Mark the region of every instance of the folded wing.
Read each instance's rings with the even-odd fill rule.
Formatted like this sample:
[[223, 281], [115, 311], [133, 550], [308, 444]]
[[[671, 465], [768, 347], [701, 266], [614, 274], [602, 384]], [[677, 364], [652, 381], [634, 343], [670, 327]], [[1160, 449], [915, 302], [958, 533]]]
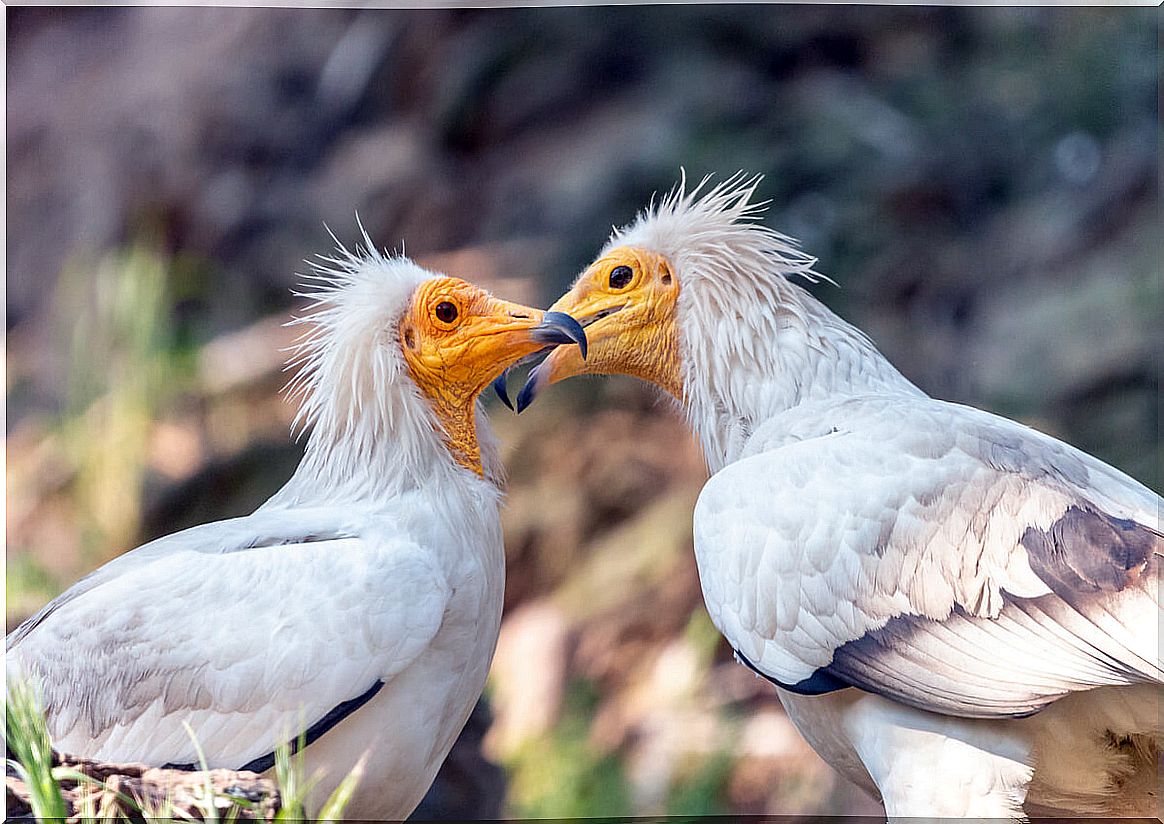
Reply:
[[1025, 716], [1067, 692], [1103, 685], [1161, 681], [1159, 587], [1164, 541], [1160, 533], [1161, 498], [1120, 472], [1039, 432], [977, 410], [927, 399], [865, 398], [801, 414], [801, 422], [780, 426], [746, 458], [717, 473], [705, 487], [695, 513], [695, 541], [705, 599], [714, 620], [745, 662], [780, 685], [808, 694], [853, 685], [923, 709], [970, 717]]
[[182, 723], [189, 722], [212, 767], [265, 769], [275, 746], [305, 733], [311, 741], [367, 701], [426, 648], [440, 625], [450, 591], [438, 566], [428, 551], [402, 536], [374, 535], [345, 527], [333, 514], [308, 511], [268, 513], [187, 530], [128, 553], [77, 584], [8, 637], [8, 675], [39, 678], [55, 747], [68, 753], [111, 760], [181, 765], [197, 763], [197, 752]]

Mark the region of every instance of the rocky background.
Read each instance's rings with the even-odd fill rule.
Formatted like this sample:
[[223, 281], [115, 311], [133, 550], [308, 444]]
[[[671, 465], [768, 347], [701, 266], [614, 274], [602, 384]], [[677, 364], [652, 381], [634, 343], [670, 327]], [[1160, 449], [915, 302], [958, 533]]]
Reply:
[[[346, 243], [357, 239], [356, 212], [375, 240], [515, 299], [548, 304], [618, 225], [680, 174], [764, 172], [769, 224], [798, 238], [842, 288], [814, 286], [819, 297], [866, 330], [904, 373], [934, 395], [1006, 413], [1073, 442], [1161, 489], [1159, 362], [1164, 346], [1158, 200], [1158, 14], [1151, 9], [821, 7], [712, 5], [420, 11], [190, 8], [8, 9], [7, 20], [7, 619], [9, 627], [91, 568], [146, 539], [194, 523], [248, 512], [286, 479], [300, 454], [286, 433], [293, 410], [278, 394], [295, 273], [332, 246], [324, 224]], [[875, 814], [879, 807], [830, 771], [797, 736], [767, 688], [734, 662], [703, 611], [691, 549], [690, 512], [706, 470], [671, 406], [632, 380], [579, 380], [556, 388], [519, 419], [493, 408], [512, 482], [505, 517], [509, 566], [506, 617], [489, 693], [418, 817], [469, 815], [559, 816], [724, 812]]]

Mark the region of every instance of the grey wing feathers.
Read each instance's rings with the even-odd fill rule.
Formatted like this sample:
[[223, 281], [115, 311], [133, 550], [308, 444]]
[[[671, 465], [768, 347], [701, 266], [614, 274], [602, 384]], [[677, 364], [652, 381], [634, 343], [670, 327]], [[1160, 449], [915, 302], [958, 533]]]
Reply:
[[123, 554], [83, 577], [62, 594], [53, 599], [6, 636], [6, 650], [10, 650], [57, 609], [99, 586], [169, 553], [188, 551], [210, 554], [222, 554], [269, 546], [314, 542], [354, 536], [354, 532], [336, 523], [334, 514], [325, 512], [315, 513], [306, 509], [290, 519], [277, 512], [273, 514], [264, 513], [201, 525], [162, 537]]
[[377, 682], [386, 683], [425, 650], [441, 625], [450, 590], [435, 556], [403, 536], [378, 527], [371, 536], [318, 539], [319, 535], [345, 532], [337, 517], [285, 512], [189, 530], [129, 554], [99, 570], [9, 637], [8, 675], [41, 679], [50, 732], [60, 750], [82, 756], [153, 763], [186, 763], [197, 759], [181, 722], [189, 720], [214, 766], [235, 768], [271, 750], [274, 738], [290, 739], [299, 726], [318, 724], [363, 695]]
[[[1055, 595], [1032, 599], [1009, 599], [996, 617], [973, 617], [958, 607], [943, 621], [917, 616], [897, 616], [884, 626], [837, 648], [826, 671], [842, 681], [920, 708], [968, 717], [1025, 716], [1035, 712], [1054, 699], [1077, 689], [1161, 680], [1159, 665], [1143, 658], [1143, 644], [1136, 641], [1133, 628], [1111, 622], [1104, 625], [1078, 612]], [[1125, 594], [1124, 612], [1130, 597], [1140, 601], [1141, 615], [1150, 619], [1159, 606], [1148, 591]]]
[[942, 620], [913, 615], [894, 616], [886, 625], [838, 648], [827, 671], [835, 677], [914, 706], [969, 717], [1031, 714], [1067, 692], [1098, 686], [1161, 681], [1164, 676], [1154, 632], [1160, 615], [1160, 579], [1164, 540], [1156, 530], [1132, 520], [1108, 515], [1086, 500], [1078, 500], [1047, 528], [1027, 527], [1020, 539], [1032, 571], [1052, 592], [1032, 599], [1003, 592], [1003, 606], [996, 616], [971, 615], [960, 603]]
[[[1107, 465], [1045, 435], [981, 411], [929, 400], [879, 399], [854, 400], [785, 427], [783, 439], [712, 478], [699, 505], [706, 523], [697, 524], [697, 551], [706, 592], [726, 602], [709, 606], [736, 649], [746, 649], [762, 672], [783, 685], [835, 683], [853, 685], [928, 710], [975, 717], [1025, 716], [1067, 692], [1103, 685], [1164, 681], [1158, 641], [1163, 540], [1158, 527], [1160, 497]], [[798, 614], [781, 603], [800, 601], [797, 626], [753, 616], [765, 596], [777, 615]], [[735, 526], [740, 518], [753, 519], [765, 528]], [[717, 533], [740, 545], [727, 547]]]

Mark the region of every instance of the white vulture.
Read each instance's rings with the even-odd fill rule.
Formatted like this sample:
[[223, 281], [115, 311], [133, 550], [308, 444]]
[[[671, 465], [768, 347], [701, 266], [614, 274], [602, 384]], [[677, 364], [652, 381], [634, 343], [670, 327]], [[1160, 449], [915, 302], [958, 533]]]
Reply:
[[517, 401], [521, 410], [547, 385], [576, 374], [629, 374], [657, 384], [679, 402], [712, 471], [694, 511], [694, 543], [705, 606], [741, 662], [774, 684], [791, 719], [814, 748], [842, 774], [880, 796], [890, 816], [1022, 817], [1024, 803], [1083, 813], [1155, 815], [1157, 749], [1161, 730], [1160, 584], [1162, 499], [1106, 463], [1042, 433], [984, 411], [931, 398], [903, 377], [861, 332], [839, 318], [788, 277], [817, 278], [811, 260], [789, 239], [755, 222], [754, 180], [735, 177], [702, 194], [680, 186], [612, 239], [552, 310], [570, 314], [586, 328], [590, 354], [584, 363], [571, 348], [559, 348], [534, 370]]
[[251, 515], [190, 528], [142, 546], [98, 568], [25, 622], [6, 638], [8, 676], [38, 680], [54, 747], [62, 752], [109, 761], [194, 767], [199, 756], [183, 722], [188, 722], [211, 767], [267, 771], [277, 744], [305, 739], [305, 773], [323, 775], [308, 806], [318, 806], [366, 753], [365, 773], [345, 814], [357, 818], [404, 819], [422, 799], [482, 691], [500, 627], [504, 576], [499, 458], [477, 396], [512, 363], [548, 346], [585, 338], [573, 320], [503, 301], [464, 281], [427, 272], [407, 259], [378, 254], [364, 236], [368, 248], [326, 258], [309, 279], [309, 332], [297, 348], [300, 422], [310, 430], [303, 459], [287, 484]]

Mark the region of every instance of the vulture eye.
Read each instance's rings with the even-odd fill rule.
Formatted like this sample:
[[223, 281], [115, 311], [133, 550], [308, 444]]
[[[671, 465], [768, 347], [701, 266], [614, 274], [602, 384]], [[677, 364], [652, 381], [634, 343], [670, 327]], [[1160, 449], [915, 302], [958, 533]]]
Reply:
[[620, 265], [611, 270], [609, 277], [609, 284], [612, 289], [621, 289], [626, 287], [631, 281], [633, 277], [633, 270], [628, 266], [624, 265]]
[[456, 305], [448, 301], [442, 301], [436, 305], [434, 312], [437, 319], [446, 324], [450, 324], [456, 321], [459, 313]]

